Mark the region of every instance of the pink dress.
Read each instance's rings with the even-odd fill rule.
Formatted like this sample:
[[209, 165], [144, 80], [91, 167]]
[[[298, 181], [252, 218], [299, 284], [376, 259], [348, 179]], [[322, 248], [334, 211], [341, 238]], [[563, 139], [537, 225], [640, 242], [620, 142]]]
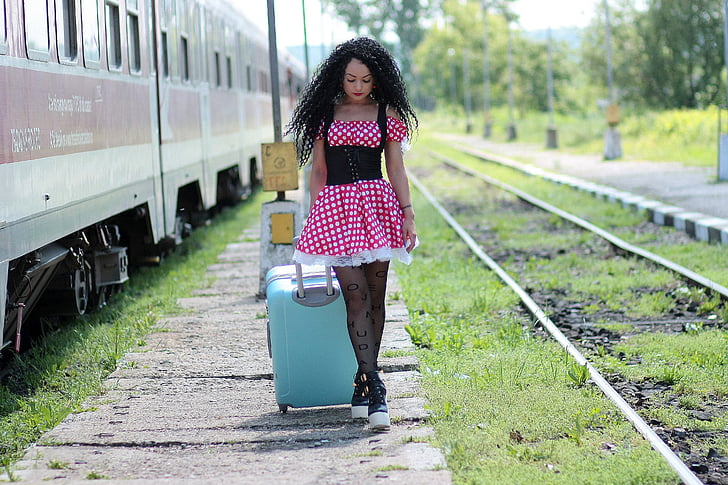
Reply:
[[[352, 183], [324, 186], [313, 204], [295, 249], [293, 260], [303, 264], [321, 264], [333, 266], [357, 266], [375, 261], [388, 261], [395, 258], [409, 265], [412, 257], [405, 249], [402, 231], [403, 212], [391, 184], [382, 177], [371, 180], [358, 180]], [[328, 133], [328, 143], [332, 146], [363, 146], [375, 148], [380, 144], [382, 136], [377, 121], [347, 121], [333, 120]], [[387, 126], [387, 141], [402, 142], [408, 133], [403, 121], [388, 116], [386, 120]]]

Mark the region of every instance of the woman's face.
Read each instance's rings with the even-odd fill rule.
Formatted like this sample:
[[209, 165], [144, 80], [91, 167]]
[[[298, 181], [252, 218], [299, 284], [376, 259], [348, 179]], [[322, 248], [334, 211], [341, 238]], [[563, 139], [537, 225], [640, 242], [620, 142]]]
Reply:
[[346, 67], [343, 82], [343, 89], [348, 102], [368, 102], [368, 96], [372, 91], [374, 84], [374, 78], [368, 67], [358, 59], [352, 59]]

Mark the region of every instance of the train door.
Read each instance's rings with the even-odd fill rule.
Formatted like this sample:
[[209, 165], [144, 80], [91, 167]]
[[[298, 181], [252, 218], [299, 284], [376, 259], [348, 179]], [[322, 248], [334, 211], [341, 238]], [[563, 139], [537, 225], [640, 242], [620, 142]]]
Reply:
[[204, 142], [202, 134], [200, 91], [204, 91], [205, 70], [198, 68], [197, 60], [204, 44], [204, 38], [201, 43], [194, 35], [196, 27], [190, 9], [198, 7], [194, 0], [153, 0], [155, 7], [155, 29], [158, 105], [158, 123], [166, 234], [173, 235], [178, 242], [187, 224], [197, 225], [206, 219], [201, 186], [204, 185]]
[[[142, 30], [142, 39], [146, 46], [147, 55], [145, 62], [149, 62], [149, 112], [152, 135], [151, 139], [154, 170], [153, 171], [153, 183], [156, 203], [152, 206], [150, 216], [155, 232], [154, 240], [158, 242], [166, 233], [164, 229], [164, 203], [160, 151], [158, 86], [157, 79], [159, 74], [157, 70], [155, 41], [155, 29], [154, 0], [143, 2], [145, 13], [146, 24]], [[80, 0], [85, 3], [93, 0]]]
[[213, 73], [211, 78], [211, 63], [215, 56], [215, 51], [211, 52], [211, 47], [215, 42], [214, 30], [212, 28], [210, 14], [200, 5], [197, 27], [200, 40], [200, 68], [202, 75], [199, 92], [201, 108], [200, 112], [201, 126], [201, 131], [203, 150], [203, 164], [205, 168], [205, 174], [209, 171], [207, 166], [211, 155], [210, 153], [212, 133], [211, 131], [210, 98], [211, 85], [219, 78], [219, 73]]

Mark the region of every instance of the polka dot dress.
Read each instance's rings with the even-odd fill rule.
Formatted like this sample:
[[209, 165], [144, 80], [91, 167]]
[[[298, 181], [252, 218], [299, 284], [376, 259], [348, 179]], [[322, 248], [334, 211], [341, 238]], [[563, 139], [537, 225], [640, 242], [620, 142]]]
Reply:
[[[322, 264], [334, 266], [356, 266], [378, 260], [385, 261], [395, 258], [409, 264], [412, 256], [405, 250], [402, 229], [403, 215], [396, 195], [390, 183], [384, 178], [372, 180], [363, 180], [341, 185], [326, 185], [315, 200], [294, 252], [293, 260], [303, 264]], [[376, 121], [344, 121], [334, 120], [328, 132], [328, 141], [331, 146], [358, 146], [377, 147], [381, 140], [381, 131]], [[392, 117], [387, 117], [387, 141], [402, 142], [406, 136], [406, 127], [402, 121]]]

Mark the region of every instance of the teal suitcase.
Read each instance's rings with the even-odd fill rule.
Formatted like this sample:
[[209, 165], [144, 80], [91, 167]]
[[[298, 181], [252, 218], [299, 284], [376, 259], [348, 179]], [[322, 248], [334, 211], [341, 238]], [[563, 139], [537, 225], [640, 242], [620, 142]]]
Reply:
[[346, 404], [350, 403], [353, 391], [353, 381], [357, 368], [356, 361], [347, 329], [345, 304], [338, 283], [330, 268], [319, 266], [284, 265], [274, 267], [266, 274], [266, 302], [268, 313], [268, 346], [273, 368], [273, 374], [276, 398], [280, 411], [284, 413], [290, 408]]

